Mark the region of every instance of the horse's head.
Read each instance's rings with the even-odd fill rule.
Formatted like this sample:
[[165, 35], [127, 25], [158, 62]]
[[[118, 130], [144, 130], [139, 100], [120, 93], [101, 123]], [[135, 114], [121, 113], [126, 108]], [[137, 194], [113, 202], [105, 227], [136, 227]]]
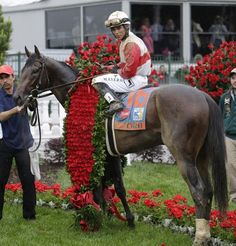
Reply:
[[18, 105], [22, 105], [27, 99], [29, 95], [36, 96], [38, 96], [34, 94], [37, 94], [37, 90], [42, 89], [44, 88], [43, 84], [45, 84], [45, 80], [48, 79], [45, 75], [46, 72], [44, 71], [45, 67], [45, 56], [41, 55], [37, 47], [35, 46], [34, 47], [35, 49], [34, 53], [30, 53], [28, 49], [25, 46], [25, 51], [28, 58], [25, 65], [22, 70], [21, 73], [20, 80], [21, 82], [17, 88], [13, 96], [15, 101]]

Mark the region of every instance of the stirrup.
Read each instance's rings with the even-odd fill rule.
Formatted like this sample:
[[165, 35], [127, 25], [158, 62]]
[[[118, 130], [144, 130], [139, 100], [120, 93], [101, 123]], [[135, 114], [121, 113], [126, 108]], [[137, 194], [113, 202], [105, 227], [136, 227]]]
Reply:
[[120, 102], [119, 102], [115, 101], [117, 102], [112, 102], [110, 105], [109, 109], [105, 111], [105, 113], [107, 116], [111, 116], [115, 113], [122, 111], [124, 108], [124, 104]]

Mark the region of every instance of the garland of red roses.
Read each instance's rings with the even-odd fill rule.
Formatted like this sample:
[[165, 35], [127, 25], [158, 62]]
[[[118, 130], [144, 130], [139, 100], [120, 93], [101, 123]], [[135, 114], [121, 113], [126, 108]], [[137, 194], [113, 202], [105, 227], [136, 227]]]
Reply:
[[67, 152], [67, 169], [71, 176], [71, 181], [78, 191], [81, 189], [81, 186], [90, 186], [90, 175], [93, 169], [94, 162], [93, 155], [95, 148], [92, 143], [92, 137], [93, 128], [95, 123], [95, 119], [96, 107], [99, 99], [96, 91], [90, 86], [89, 81], [83, 84], [80, 84], [75, 92], [71, 95], [69, 108], [66, 119], [66, 143], [68, 151]]
[[86, 81], [75, 86], [70, 93], [71, 94], [66, 104], [67, 116], [65, 120], [64, 130], [65, 134], [66, 154], [67, 169], [71, 176], [71, 180], [76, 190], [75, 194], [70, 200], [77, 209], [76, 223], [80, 225], [83, 230], [91, 230], [98, 229], [98, 224], [101, 223], [99, 212], [101, 208], [94, 202], [92, 192], [100, 183], [101, 178], [104, 174], [105, 150], [105, 140], [104, 117], [103, 113], [104, 105], [104, 99], [99, 97], [97, 92], [91, 85], [91, 77], [101, 74], [103, 72], [100, 65], [110, 61], [115, 62], [119, 61], [117, 44], [112, 43], [112, 39], [104, 35], [97, 37], [96, 41], [92, 44], [86, 43], [81, 44], [78, 50], [79, 58], [74, 54], [70, 56], [68, 63], [72, 66], [76, 67], [80, 72], [81, 78], [89, 78]]

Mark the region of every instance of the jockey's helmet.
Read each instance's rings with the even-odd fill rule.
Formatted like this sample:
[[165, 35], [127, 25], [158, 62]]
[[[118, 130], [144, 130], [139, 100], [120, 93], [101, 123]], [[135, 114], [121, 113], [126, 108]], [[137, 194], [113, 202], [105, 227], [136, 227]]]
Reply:
[[115, 27], [123, 25], [130, 25], [130, 20], [126, 13], [125, 13], [121, 11], [116, 11], [112, 13], [111, 13], [107, 20], [105, 22], [105, 26], [109, 28]]
[[232, 69], [229, 75], [229, 77], [232, 77], [235, 73], [236, 75], [236, 68]]

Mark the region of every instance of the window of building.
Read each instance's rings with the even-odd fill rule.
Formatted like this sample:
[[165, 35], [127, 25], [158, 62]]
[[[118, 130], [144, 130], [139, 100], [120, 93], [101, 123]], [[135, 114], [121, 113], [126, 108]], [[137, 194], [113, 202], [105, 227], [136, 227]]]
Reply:
[[[47, 42], [46, 47], [48, 48], [61, 49], [72, 49], [79, 46], [82, 41], [86, 41], [91, 42], [95, 40], [97, 36], [109, 32], [104, 25], [105, 20], [107, 19], [110, 13], [117, 10], [121, 10], [121, 3], [112, 3], [110, 4], [103, 4], [87, 6], [83, 6], [78, 7], [74, 8], [62, 9], [58, 10], [46, 11], [46, 38]], [[83, 27], [83, 34], [82, 31], [82, 26], [80, 13], [81, 7], [83, 8], [83, 15], [82, 17], [84, 26]]]
[[62, 9], [60, 10], [46, 11], [46, 42], [47, 40], [46, 46], [47, 48], [62, 49], [70, 49], [79, 44], [81, 39], [80, 28], [80, 6], [75, 8]]
[[225, 41], [236, 41], [236, 21], [235, 23], [236, 16], [236, 5], [206, 6], [199, 6], [191, 5], [192, 28], [191, 39], [192, 43], [191, 50], [192, 58], [196, 57], [196, 56], [208, 54], [211, 50], [207, 47], [211, 42], [215, 47], [219, 47], [220, 44]]
[[159, 57], [166, 57], [169, 55], [178, 59], [178, 58], [182, 57], [181, 44], [181, 36], [180, 9], [180, 5], [152, 4], [135, 4], [131, 4], [131, 6], [132, 31], [138, 35], [146, 44], [153, 58], [156, 59]]
[[111, 13], [118, 10], [120, 11], [121, 9], [121, 3], [114, 3], [110, 4], [103, 4], [92, 6], [90, 6], [84, 7], [84, 41], [86, 41], [91, 42], [95, 40], [97, 36], [108, 32], [107, 28], [105, 28], [104, 23], [105, 21]]

